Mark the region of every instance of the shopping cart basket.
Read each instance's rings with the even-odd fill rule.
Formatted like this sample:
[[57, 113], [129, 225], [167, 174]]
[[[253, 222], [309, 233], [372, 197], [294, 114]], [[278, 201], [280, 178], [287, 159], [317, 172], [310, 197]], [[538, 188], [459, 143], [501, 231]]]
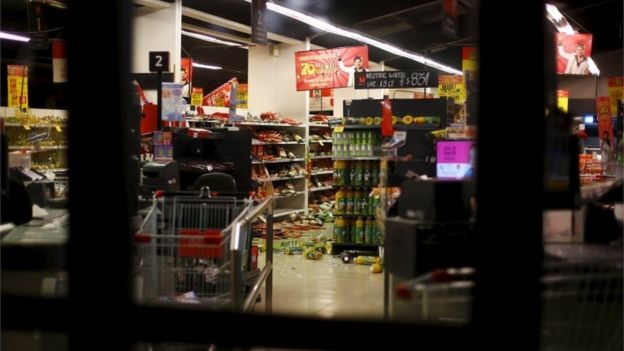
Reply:
[[231, 197], [209, 197], [196, 193], [176, 193], [171, 195], [155, 196], [154, 203], [147, 215], [139, 232], [135, 236], [137, 247], [137, 264], [138, 298], [143, 302], [171, 302], [194, 303], [216, 308], [229, 307], [234, 299], [233, 294], [244, 294], [244, 291], [233, 291], [231, 276], [236, 272], [250, 272], [248, 256], [251, 250], [250, 225], [239, 230], [243, 249], [243, 260], [234, 260], [231, 245], [232, 234], [235, 223], [251, 210], [253, 203], [249, 200], [242, 200]]
[[[622, 321], [623, 275], [621, 261], [569, 261], [544, 264], [542, 306], [541, 350], [622, 350]], [[463, 276], [458, 270], [443, 273], [439, 271], [430, 273], [415, 279], [397, 284], [395, 291], [395, 305], [393, 309], [393, 318], [426, 322], [465, 323], [471, 321], [472, 297], [474, 283], [469, 276]]]

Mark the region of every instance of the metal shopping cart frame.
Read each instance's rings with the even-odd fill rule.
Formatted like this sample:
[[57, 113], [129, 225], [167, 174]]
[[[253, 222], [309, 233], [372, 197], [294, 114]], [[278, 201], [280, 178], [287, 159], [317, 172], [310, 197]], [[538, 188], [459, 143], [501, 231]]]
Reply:
[[[542, 280], [542, 309], [541, 350], [621, 350], [623, 345], [622, 336], [622, 319], [623, 287], [622, 262], [611, 260], [572, 260], [544, 263]], [[396, 285], [395, 298], [398, 302], [392, 318], [432, 323], [466, 324], [470, 322], [473, 297], [474, 282], [470, 279], [462, 279], [436, 282], [435, 271]], [[521, 303], [514, 300], [508, 303]]]
[[[137, 301], [145, 303], [192, 303], [211, 308], [227, 308], [237, 311], [252, 311], [262, 285], [265, 285], [265, 306], [268, 313], [272, 310], [272, 197], [255, 206], [251, 200], [229, 197], [211, 197], [207, 190], [198, 192], [157, 193], [141, 227], [135, 236], [137, 247], [135, 279]], [[264, 213], [267, 217], [267, 240], [266, 263], [262, 270], [251, 271], [251, 223]]]

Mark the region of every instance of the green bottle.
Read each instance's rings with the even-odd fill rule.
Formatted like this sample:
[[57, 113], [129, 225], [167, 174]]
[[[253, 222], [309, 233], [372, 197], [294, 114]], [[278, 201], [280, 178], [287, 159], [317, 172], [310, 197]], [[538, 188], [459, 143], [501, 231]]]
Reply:
[[362, 217], [357, 217], [356, 221], [355, 222], [355, 243], [364, 243], [365, 233], [365, 223]]
[[361, 208], [362, 192], [359, 190], [355, 190], [353, 194], [354, 194], [353, 199], [354, 206], [353, 213], [355, 215], [359, 215], [364, 213], [361, 212]]

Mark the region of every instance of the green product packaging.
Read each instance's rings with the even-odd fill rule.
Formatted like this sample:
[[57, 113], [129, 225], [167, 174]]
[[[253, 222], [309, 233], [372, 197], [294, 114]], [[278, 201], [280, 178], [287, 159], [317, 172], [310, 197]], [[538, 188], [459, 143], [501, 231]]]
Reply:
[[349, 190], [348, 189], [345, 193], [346, 201], [345, 212], [343, 212], [347, 215], [353, 215], [354, 208], [353, 195], [353, 191]]
[[364, 243], [365, 233], [365, 225], [364, 221], [362, 217], [358, 217], [355, 222], [355, 243]]

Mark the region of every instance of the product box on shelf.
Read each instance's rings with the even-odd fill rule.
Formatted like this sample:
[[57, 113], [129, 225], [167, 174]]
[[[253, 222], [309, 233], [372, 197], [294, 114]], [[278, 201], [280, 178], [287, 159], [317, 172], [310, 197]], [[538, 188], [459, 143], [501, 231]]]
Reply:
[[173, 158], [173, 146], [171, 145], [154, 145], [154, 159], [157, 160], [172, 160]]
[[172, 133], [169, 131], [154, 131], [153, 134], [153, 145], [171, 145], [172, 137]]

